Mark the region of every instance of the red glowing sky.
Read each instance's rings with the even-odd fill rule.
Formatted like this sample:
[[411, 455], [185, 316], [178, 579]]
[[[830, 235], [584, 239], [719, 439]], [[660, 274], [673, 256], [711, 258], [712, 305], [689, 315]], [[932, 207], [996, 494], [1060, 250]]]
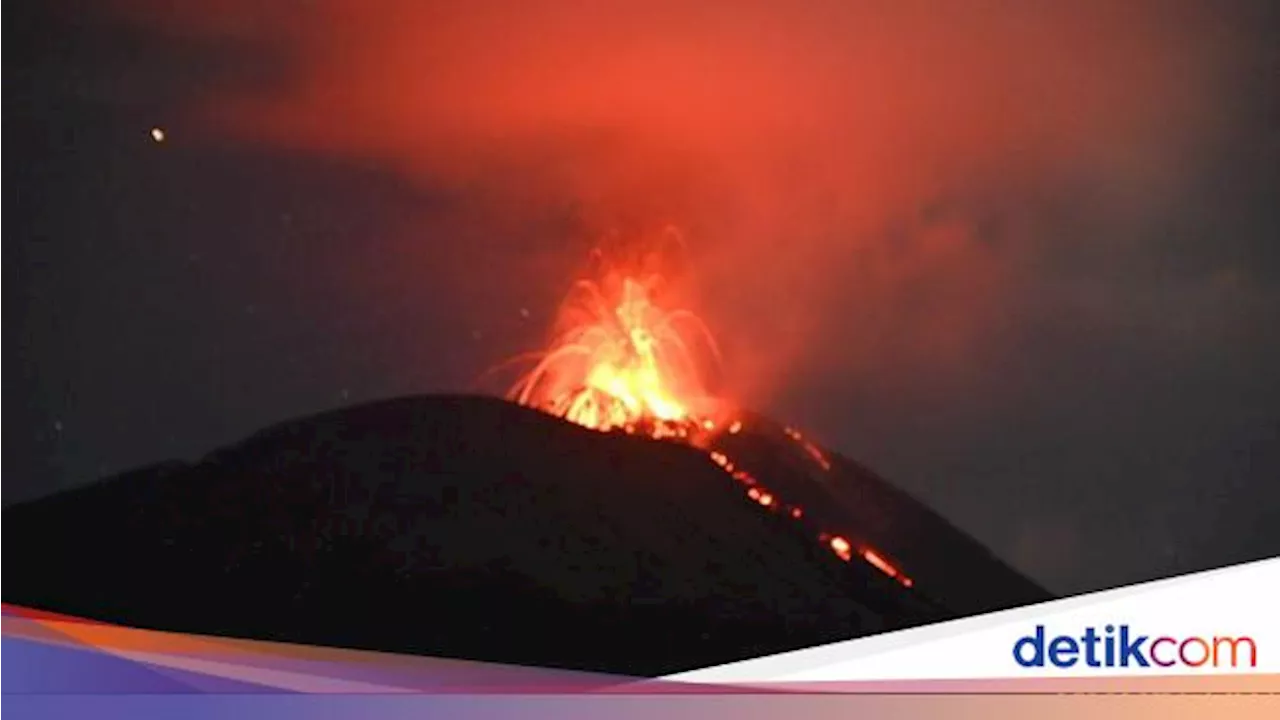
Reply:
[[[158, 7], [144, 2], [136, 17], [175, 33], [260, 46], [277, 59], [254, 88], [203, 97], [201, 117], [253, 141], [374, 162], [430, 187], [480, 188], [504, 213], [573, 202], [588, 229], [603, 231], [623, 222], [685, 226], [694, 246], [699, 308], [733, 352], [729, 370], [741, 393], [764, 393], [784, 373], [874, 371], [906, 366], [935, 374], [955, 371], [997, 321], [1019, 277], [1040, 259], [1037, 228], [1008, 203], [997, 204], [1004, 240], [986, 243], [980, 230], [992, 198], [1032, 199], [1062, 185], [1088, 187], [1135, 222], [1177, 199], [1179, 184], [1210, 130], [1222, 54], [1202, 17], [1160, 2], [1135, 3], [555, 2], [422, 3], [319, 0], [305, 14], [266, 3], [230, 1]], [[496, 282], [529, 283], [517, 275]]]

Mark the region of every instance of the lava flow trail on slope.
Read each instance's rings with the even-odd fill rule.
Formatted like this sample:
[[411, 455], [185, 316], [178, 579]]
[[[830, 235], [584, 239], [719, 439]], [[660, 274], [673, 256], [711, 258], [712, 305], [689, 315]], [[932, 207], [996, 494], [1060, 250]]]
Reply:
[[[707, 326], [687, 309], [664, 310], [652, 298], [663, 279], [656, 274], [642, 279], [623, 274], [608, 276], [604, 282], [580, 280], [560, 307], [556, 330], [547, 350], [517, 357], [534, 364], [509, 391], [507, 398], [594, 430], [644, 435], [659, 440], [682, 442], [702, 450], [763, 509], [809, 525], [804, 504], [784, 498], [737, 458], [723, 439], [738, 435], [745, 428], [741, 411], [707, 391], [704, 363], [721, 361], [720, 352]], [[811, 535], [844, 562], [862, 560], [909, 589], [915, 581], [882, 551], [825, 528], [816, 528]], [[794, 428], [785, 427], [782, 434], [822, 473], [832, 470], [825, 452]]]

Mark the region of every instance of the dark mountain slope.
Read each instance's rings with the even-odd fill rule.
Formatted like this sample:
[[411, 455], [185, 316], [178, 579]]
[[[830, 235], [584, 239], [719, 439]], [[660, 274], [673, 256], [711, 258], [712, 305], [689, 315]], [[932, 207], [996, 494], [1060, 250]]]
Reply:
[[[984, 609], [971, 592], [952, 608], [927, 594], [928, 578], [917, 572], [918, 588], [908, 590], [864, 563], [839, 561], [801, 522], [763, 511], [707, 455], [690, 447], [589, 431], [534, 411], [489, 398], [434, 397], [389, 401], [342, 410], [276, 426], [193, 464], [165, 463], [4, 510], [4, 536], [12, 541], [3, 601], [141, 627], [652, 676], [808, 646], [1042, 598], [1044, 593], [988, 558], [970, 554], [961, 561], [995, 574]], [[820, 482], [764, 443], [755, 443], [763, 460], [775, 458], [779, 482], [812, 493]], [[928, 555], [927, 531], [916, 527], [908, 554]], [[829, 521], [857, 525], [857, 518], [828, 500]], [[940, 559], [953, 550], [953, 543], [935, 550]]]
[[848, 537], [860, 539], [898, 561], [904, 570], [920, 582], [917, 591], [958, 615], [972, 615], [1049, 600], [1046, 591], [1004, 563], [981, 544], [916, 499], [858, 463], [835, 453], [823, 453], [831, 468], [824, 470], [786, 437], [785, 430], [764, 417], [748, 415], [743, 435], [724, 439], [722, 445], [735, 458], [757, 470], [759, 476], [788, 497], [795, 497], [810, 515], [821, 516], [823, 525]]

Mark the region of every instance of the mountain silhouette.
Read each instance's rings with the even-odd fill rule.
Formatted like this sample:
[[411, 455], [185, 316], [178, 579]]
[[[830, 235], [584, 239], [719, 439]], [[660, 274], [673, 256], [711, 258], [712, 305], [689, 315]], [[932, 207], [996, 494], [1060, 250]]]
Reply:
[[[744, 418], [743, 431], [723, 440], [735, 460], [779, 496], [805, 509], [802, 518], [764, 508], [704, 452], [684, 444], [589, 430], [528, 408], [487, 397], [431, 396], [376, 402], [282, 423], [190, 464], [170, 461], [4, 509], [4, 532], [11, 542], [7, 603], [143, 628], [554, 667], [651, 677], [1050, 599], [1049, 595], [930, 510], [852, 461], [827, 452], [823, 469], [780, 427], [757, 415]], [[874, 549], [912, 579], [909, 587], [861, 558], [843, 559], [821, 540], [819, 529]]]

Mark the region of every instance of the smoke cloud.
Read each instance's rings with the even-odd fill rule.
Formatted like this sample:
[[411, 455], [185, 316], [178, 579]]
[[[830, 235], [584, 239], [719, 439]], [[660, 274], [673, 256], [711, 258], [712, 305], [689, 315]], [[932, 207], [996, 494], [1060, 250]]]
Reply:
[[[263, 60], [253, 81], [220, 86], [199, 99], [198, 117], [245, 140], [375, 164], [431, 189], [464, 193], [511, 222], [557, 208], [586, 236], [673, 224], [684, 230], [696, 278], [697, 306], [728, 348], [730, 380], [740, 393], [766, 400], [785, 376], [952, 377], [970, 364], [1023, 292], [1052, 270], [1048, 244], [1111, 244], [1177, 200], [1209, 137], [1222, 61], [1210, 17], [1167, 3], [875, 2], [477, 2], [316, 0], [301, 6], [231, 0], [219, 3], [131, 4], [131, 17], [177, 35], [258, 49]], [[1067, 196], [1084, 197], [1104, 226], [1048, 237], [1045, 215]], [[424, 245], [423, 274], [473, 273], [476, 282], [528, 283], [531, 277], [487, 278], [482, 268], [452, 267]], [[569, 256], [583, 249], [553, 236], [532, 252]]]

